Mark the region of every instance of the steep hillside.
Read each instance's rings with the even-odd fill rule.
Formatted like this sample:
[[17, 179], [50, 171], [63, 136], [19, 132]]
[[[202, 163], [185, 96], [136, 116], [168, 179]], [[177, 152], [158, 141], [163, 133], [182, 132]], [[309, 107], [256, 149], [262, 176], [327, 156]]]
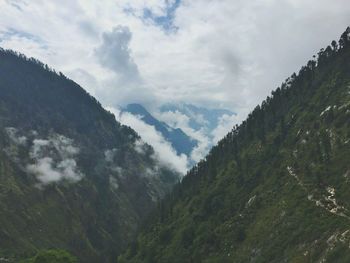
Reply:
[[136, 116], [140, 116], [143, 121], [147, 124], [153, 126], [157, 131], [161, 133], [164, 138], [169, 142], [176, 151], [178, 155], [184, 154], [190, 156], [193, 149], [197, 146], [197, 142], [187, 135], [180, 129], [171, 127], [165, 123], [158, 120], [151, 115], [142, 105], [138, 104], [130, 104], [122, 111], [130, 113]]
[[84, 262], [111, 262], [133, 236], [140, 222], [155, 205], [156, 201], [169, 191], [178, 179], [178, 175], [164, 167], [157, 159], [151, 147], [143, 143], [138, 135], [132, 130], [116, 122], [114, 116], [103, 109], [99, 103], [74, 82], [55, 72], [34, 59], [30, 59], [10, 51], [0, 50], [0, 257], [16, 263], [19, 257], [32, 255], [39, 249], [59, 248], [67, 250]]
[[214, 147], [206, 158], [191, 170], [170, 196], [160, 204], [158, 213], [144, 229], [137, 239], [123, 255], [119, 257], [118, 262], [160, 262], [165, 263], [208, 262], [299, 262], [350, 262], [350, 193], [349, 189], [350, 177], [350, 27], [341, 36], [339, 43], [333, 41], [331, 46], [321, 50], [316, 61], [311, 61], [296, 74], [291, 76], [260, 105], [256, 107], [244, 122], [238, 126]]

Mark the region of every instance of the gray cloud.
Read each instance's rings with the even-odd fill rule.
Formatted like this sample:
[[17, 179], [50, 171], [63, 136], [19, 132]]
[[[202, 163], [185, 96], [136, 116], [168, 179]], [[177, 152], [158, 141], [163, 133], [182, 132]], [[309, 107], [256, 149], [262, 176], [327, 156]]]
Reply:
[[[32, 1], [27, 5], [18, 0], [14, 1], [0, 1], [0, 31], [1, 45], [5, 48], [11, 48], [37, 58], [60, 71], [66, 73], [100, 100], [105, 107], [114, 107], [132, 102], [145, 103], [149, 109], [156, 108], [157, 104], [169, 102], [187, 102], [206, 107], [227, 108], [238, 114], [237, 122], [244, 119], [253, 108], [284, 80], [303, 65], [321, 48], [329, 44], [332, 39], [338, 39], [340, 35], [350, 23], [349, 17], [350, 7], [347, 0], [254, 0], [250, 1], [236, 0], [182, 0], [171, 13], [171, 26], [177, 29], [166, 32], [161, 23], [168, 20], [158, 20], [153, 18], [169, 16], [169, 4], [174, 4], [174, 0], [131, 1], [127, 0], [76, 1], [66, 0], [58, 3], [51, 1]], [[235, 119], [224, 120], [213, 135], [216, 139], [228, 129], [222, 126]], [[150, 10], [151, 17], [145, 19], [144, 10]], [[44, 46], [34, 36], [38, 36], [48, 46]], [[7, 33], [9, 28], [13, 29], [12, 34]], [[116, 25], [123, 25], [111, 29]]]
[[95, 54], [102, 66], [107, 68], [113, 71], [125, 81], [135, 81], [139, 79], [139, 73], [138, 68], [131, 55], [131, 51], [129, 46], [132, 36], [129, 28], [125, 26], [117, 26], [110, 32], [104, 32], [102, 36], [102, 42], [100, 46], [95, 49]]
[[27, 5], [27, 3], [25, 1], [21, 0], [5, 0], [5, 2], [12, 6], [20, 11], [24, 10], [22, 8], [23, 5]]

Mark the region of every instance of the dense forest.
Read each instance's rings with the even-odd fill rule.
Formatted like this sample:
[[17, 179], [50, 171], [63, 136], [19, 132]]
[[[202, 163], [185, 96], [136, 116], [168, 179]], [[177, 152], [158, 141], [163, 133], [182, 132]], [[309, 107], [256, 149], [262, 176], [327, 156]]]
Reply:
[[[116, 121], [114, 115], [107, 111], [92, 97], [76, 83], [38, 61], [12, 51], [0, 49], [0, 249], [0, 258], [9, 262], [17, 262], [25, 258], [30, 262], [54, 262], [53, 257], [59, 262], [68, 262], [69, 255], [61, 250], [66, 250], [77, 258], [82, 262], [114, 262], [118, 254], [135, 235], [140, 223], [156, 205], [157, 201], [165, 195], [179, 179], [179, 175], [160, 163], [152, 147], [144, 143], [139, 136], [130, 128], [122, 125]], [[45, 256], [51, 260], [44, 261]]]
[[350, 28], [347, 28], [338, 42], [334, 41], [311, 60], [297, 74], [293, 74], [265, 100], [253, 110], [242, 124], [237, 126], [211, 150], [207, 157], [195, 166], [163, 201], [159, 203], [157, 211], [145, 224], [136, 241], [132, 242], [126, 252], [118, 258], [118, 263], [131, 262], [156, 263], [177, 263], [274, 262], [350, 262], [350, 211], [349, 194], [350, 172]]

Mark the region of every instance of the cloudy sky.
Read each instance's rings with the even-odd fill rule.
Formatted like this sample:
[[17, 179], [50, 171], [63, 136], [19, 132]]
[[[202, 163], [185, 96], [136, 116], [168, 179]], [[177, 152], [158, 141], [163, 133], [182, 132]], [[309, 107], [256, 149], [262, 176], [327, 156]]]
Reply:
[[16, 50], [39, 59], [72, 78], [100, 100], [105, 107], [114, 107], [132, 102], [140, 102], [151, 108], [166, 102], [187, 102], [206, 107], [226, 108], [238, 113], [241, 119], [285, 79], [307, 62], [321, 48], [329, 44], [331, 40], [338, 39], [340, 35], [350, 23], [350, 6], [348, 0], [149, 0], [15, 0], [0, 0], [0, 47]]
[[87, 1], [61, 0], [0, 0], [0, 46], [17, 50], [39, 59], [71, 77], [99, 99], [105, 104], [123, 104], [136, 101], [143, 102], [162, 102], [171, 100], [191, 102], [207, 106], [224, 107], [236, 111], [251, 109], [293, 72], [297, 70], [321, 48], [340, 35], [350, 23], [350, 6], [348, 0], [254, 0], [250, 1], [238, 0], [112, 0]]

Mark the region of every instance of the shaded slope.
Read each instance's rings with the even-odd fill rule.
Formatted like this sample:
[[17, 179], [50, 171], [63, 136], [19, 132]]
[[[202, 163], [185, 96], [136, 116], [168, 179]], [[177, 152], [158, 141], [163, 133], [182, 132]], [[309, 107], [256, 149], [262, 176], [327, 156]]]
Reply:
[[311, 61], [301, 69], [298, 75], [294, 74], [279, 88], [249, 115], [246, 121], [229, 133], [210, 153], [206, 158], [190, 171], [173, 193], [160, 205], [158, 213], [152, 220], [156, 222], [146, 225], [136, 242], [132, 244], [126, 253], [119, 258], [118, 262], [221, 262], [349, 262], [350, 258], [350, 203], [349, 188], [350, 164], [350, 28], [342, 36], [338, 46], [334, 41], [332, 46], [320, 51], [317, 62]]
[[111, 262], [134, 234], [140, 222], [154, 206], [156, 201], [168, 191], [177, 180], [178, 175], [159, 164], [153, 154], [153, 149], [140, 141], [140, 137], [131, 129], [116, 122], [112, 114], [104, 110], [98, 102], [75, 83], [61, 74], [56, 73], [41, 63], [10, 51], [0, 50], [0, 256], [15, 261], [23, 255], [31, 255], [39, 249], [54, 248], [66, 249], [85, 262]]

